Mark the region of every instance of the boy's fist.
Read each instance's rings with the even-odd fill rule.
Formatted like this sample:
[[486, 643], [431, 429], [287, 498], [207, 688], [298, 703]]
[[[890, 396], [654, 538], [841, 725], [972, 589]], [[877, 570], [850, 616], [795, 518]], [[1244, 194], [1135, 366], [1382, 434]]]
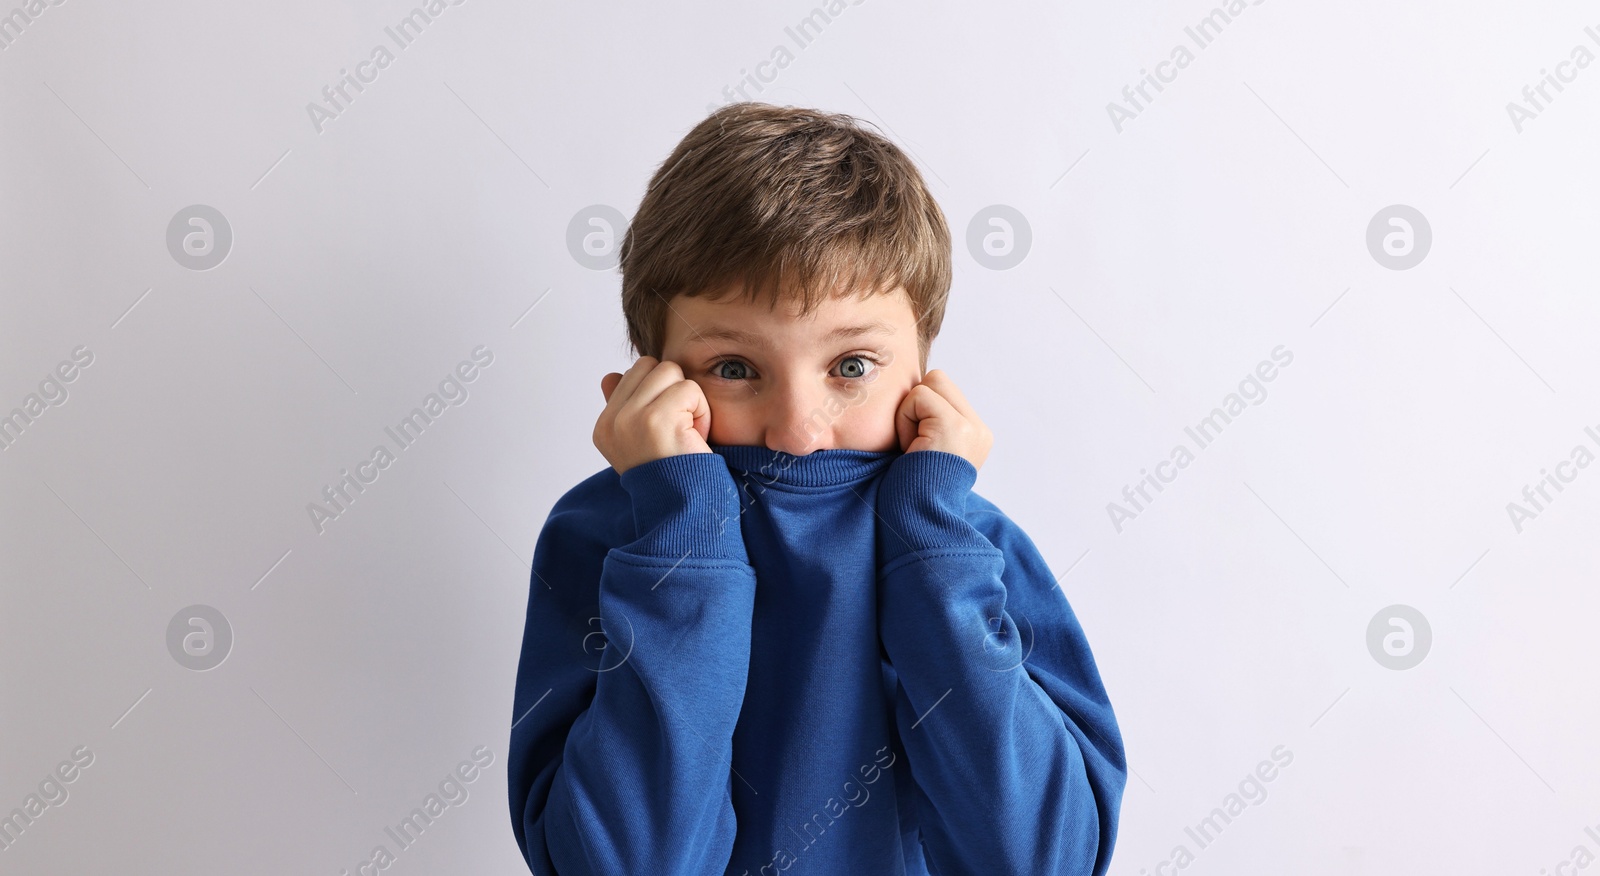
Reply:
[[901, 404], [895, 416], [897, 434], [902, 451], [939, 450], [962, 456], [976, 468], [981, 468], [993, 444], [993, 434], [980, 419], [951, 379], [939, 368], [926, 373], [921, 381], [913, 387]]
[[642, 356], [624, 374], [610, 373], [602, 377], [601, 388], [607, 402], [592, 433], [595, 446], [619, 474], [642, 463], [686, 453], [709, 453], [711, 411], [700, 385], [685, 377], [678, 363]]

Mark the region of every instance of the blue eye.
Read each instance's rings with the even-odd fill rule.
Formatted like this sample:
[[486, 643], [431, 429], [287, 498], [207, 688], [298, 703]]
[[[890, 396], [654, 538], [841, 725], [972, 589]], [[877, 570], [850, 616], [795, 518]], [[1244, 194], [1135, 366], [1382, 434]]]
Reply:
[[[842, 377], [853, 380], [863, 378], [876, 368], [876, 363], [864, 356], [852, 355], [840, 361], [839, 370]], [[873, 368], [867, 368], [870, 364]]]
[[[716, 374], [723, 379], [734, 380], [742, 380], [746, 378], [748, 370], [744, 363], [732, 360], [724, 360], [718, 364], [715, 370]], [[728, 374], [726, 369], [731, 368], [735, 371], [733, 375]]]

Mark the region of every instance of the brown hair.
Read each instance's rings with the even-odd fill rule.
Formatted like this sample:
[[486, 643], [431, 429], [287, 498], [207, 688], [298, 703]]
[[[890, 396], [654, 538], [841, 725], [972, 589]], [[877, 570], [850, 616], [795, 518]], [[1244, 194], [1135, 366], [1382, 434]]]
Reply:
[[798, 301], [803, 317], [829, 297], [880, 295], [904, 286], [916, 321], [922, 366], [941, 325], [951, 283], [951, 243], [945, 218], [916, 168], [900, 148], [850, 115], [742, 101], [720, 108], [696, 125], [657, 169], [621, 243], [622, 304], [634, 353], [660, 358], [673, 295], [721, 297], [740, 288], [752, 302], [765, 295], [771, 308], [781, 299]]

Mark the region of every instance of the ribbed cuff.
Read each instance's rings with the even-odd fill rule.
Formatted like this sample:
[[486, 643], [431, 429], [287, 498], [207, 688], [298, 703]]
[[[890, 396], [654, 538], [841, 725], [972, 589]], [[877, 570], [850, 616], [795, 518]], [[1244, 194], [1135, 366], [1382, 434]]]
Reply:
[[913, 551], [954, 547], [994, 547], [965, 519], [966, 500], [977, 478], [977, 468], [963, 456], [943, 451], [924, 450], [907, 453], [895, 459], [880, 482], [876, 509], [879, 517], [878, 558], [880, 570]]
[[621, 486], [631, 495], [638, 539], [621, 549], [631, 554], [674, 559], [697, 558], [729, 559], [749, 563], [740, 525], [740, 506], [736, 486], [724, 458], [715, 453], [688, 453], [658, 459], [632, 467], [620, 475]]

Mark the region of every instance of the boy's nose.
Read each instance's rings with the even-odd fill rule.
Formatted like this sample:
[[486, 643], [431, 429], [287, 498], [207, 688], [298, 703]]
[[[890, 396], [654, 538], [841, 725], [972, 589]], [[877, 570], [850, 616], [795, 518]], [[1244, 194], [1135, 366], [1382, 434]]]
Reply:
[[832, 446], [832, 421], [823, 408], [824, 394], [807, 392], [803, 389], [787, 388], [774, 388], [769, 402], [772, 406], [768, 413], [764, 442], [768, 448], [799, 456]]

